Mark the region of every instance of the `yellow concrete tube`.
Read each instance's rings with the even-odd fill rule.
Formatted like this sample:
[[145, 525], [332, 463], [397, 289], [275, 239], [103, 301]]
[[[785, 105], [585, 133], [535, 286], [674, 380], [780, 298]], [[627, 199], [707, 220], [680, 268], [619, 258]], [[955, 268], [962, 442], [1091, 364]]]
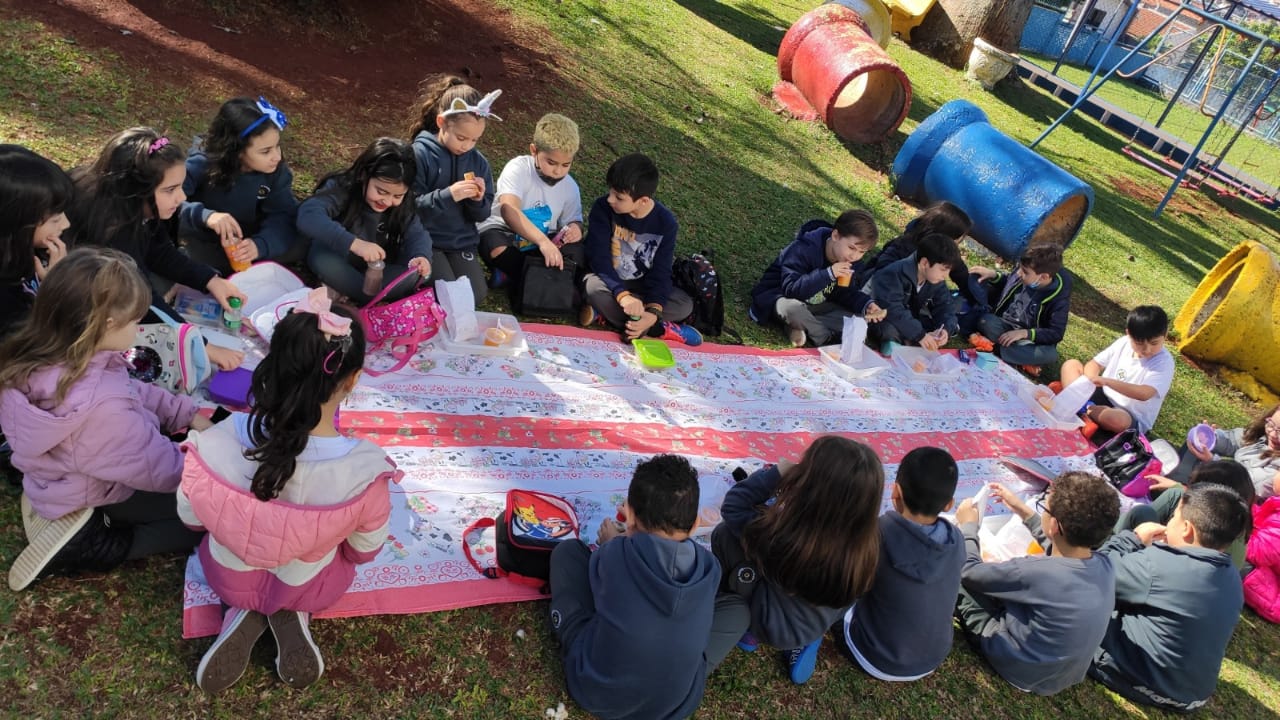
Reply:
[[1191, 358], [1220, 364], [1244, 374], [1228, 373], [1226, 378], [1246, 393], [1257, 398], [1259, 387], [1248, 387], [1251, 379], [1275, 392], [1280, 392], [1280, 363], [1276, 353], [1280, 346], [1280, 264], [1270, 250], [1257, 241], [1248, 241], [1237, 246], [1213, 267], [1197, 287], [1174, 321], [1174, 328], [1182, 339], [1180, 351]]

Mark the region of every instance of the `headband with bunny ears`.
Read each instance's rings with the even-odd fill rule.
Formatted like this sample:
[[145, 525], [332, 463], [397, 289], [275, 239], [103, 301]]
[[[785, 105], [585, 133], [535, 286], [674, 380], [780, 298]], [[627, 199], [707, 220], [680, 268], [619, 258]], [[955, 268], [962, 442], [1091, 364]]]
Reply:
[[454, 114], [473, 113], [482, 118], [491, 118], [502, 122], [502, 118], [491, 112], [491, 106], [503, 92], [499, 89], [486, 94], [476, 105], [471, 105], [461, 98], [455, 98], [441, 114], [446, 117]]

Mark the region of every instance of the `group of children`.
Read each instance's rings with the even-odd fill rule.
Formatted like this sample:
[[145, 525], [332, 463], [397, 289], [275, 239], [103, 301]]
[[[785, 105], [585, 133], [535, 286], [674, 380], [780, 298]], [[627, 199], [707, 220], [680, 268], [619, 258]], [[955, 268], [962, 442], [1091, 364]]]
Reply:
[[1248, 531], [1250, 507], [1235, 489], [1208, 480], [1186, 487], [1166, 520], [1112, 533], [1121, 510], [1117, 492], [1101, 477], [1074, 471], [1057, 476], [1032, 508], [1002, 484], [990, 484], [991, 495], [1024, 523], [1037, 542], [1036, 553], [1004, 562], [984, 562], [978, 532], [979, 510], [970, 497], [955, 507], [954, 523], [940, 515], [954, 507], [959, 470], [949, 453], [939, 448], [915, 448], [901, 460], [891, 491], [893, 509], [879, 516], [885, 473], [874, 451], [851, 439], [824, 435], [811, 444], [799, 462], [765, 467], [730, 488], [709, 551], [694, 541], [699, 491], [696, 472], [683, 457], [664, 455], [639, 463], [623, 509], [626, 530], [602, 523], [595, 552], [578, 539], [561, 543], [551, 556], [551, 627], [559, 640], [568, 690], [582, 708], [601, 718], [686, 717], [699, 705], [706, 678], [735, 646], [750, 653], [762, 642], [784, 650], [791, 680], [802, 685], [813, 675], [820, 644], [829, 632], [842, 655], [878, 681], [904, 682], [922, 679], [941, 666], [953, 644], [953, 618], [977, 653], [1011, 684], [1026, 692], [1050, 696], [1082, 681], [1086, 674], [1135, 702], [1176, 711], [1194, 711], [1210, 698], [1243, 602], [1241, 578], [1226, 550]]
[[[148, 127], [113, 135], [94, 162], [67, 172], [24, 147], [0, 144], [0, 418], [23, 478], [22, 517], [28, 545], [9, 570], [10, 587], [20, 590], [48, 571], [107, 570], [133, 557], [197, 550], [209, 582], [227, 606], [220, 635], [198, 665], [196, 683], [214, 693], [238, 680], [256, 640], [270, 628], [278, 646], [277, 669], [283, 681], [300, 688], [320, 678], [325, 660], [308, 632], [309, 615], [334, 603], [385, 540], [395, 466], [377, 446], [339, 435], [336, 408], [359, 380], [365, 354], [362, 327], [320, 288], [277, 325], [267, 357], [253, 372], [250, 412], [207, 418], [189, 399], [131, 379], [120, 353], [134, 345], [139, 322], [158, 313], [178, 318], [165, 296], [173, 282], [205, 290], [225, 307], [244, 296], [227, 276], [257, 261], [301, 264], [354, 305], [382, 292], [399, 298], [432, 281], [467, 278], [478, 302], [493, 284], [520, 294], [529, 262], [569, 272], [581, 297], [581, 324], [695, 345], [703, 338], [687, 323], [694, 302], [671, 278], [678, 222], [656, 196], [659, 169], [641, 153], [618, 158], [606, 172], [607, 191], [585, 213], [570, 169], [579, 145], [577, 125], [554, 112], [538, 120], [528, 154], [510, 160], [495, 182], [477, 146], [498, 97], [446, 76], [425, 84], [405, 140], [378, 137], [346, 169], [321, 178], [312, 196], [299, 204], [280, 148], [287, 117], [264, 99], [231, 99], [187, 152]], [[996, 565], [980, 561], [973, 506], [961, 502], [954, 524], [938, 517], [954, 505], [957, 465], [942, 449], [920, 448], [904, 457], [891, 493], [895, 510], [877, 518], [885, 475], [875, 452], [852, 440], [824, 436], [798, 461], [760, 469], [729, 491], [709, 552], [691, 540], [699, 505], [696, 473], [684, 458], [661, 456], [638, 466], [627, 498], [625, 534], [602, 525], [598, 551], [567, 542], [552, 556], [552, 626], [563, 644], [569, 691], [588, 709], [604, 717], [683, 716], [698, 706], [705, 677], [733, 650], [765, 643], [787, 650], [792, 680], [807, 681], [827, 630], [854, 663], [881, 680], [915, 680], [932, 672], [950, 651], [952, 613], [996, 670], [1021, 689], [1051, 694], [1091, 673], [1129, 698], [1190, 710], [1207, 699], [1240, 603], [1220, 557], [1247, 527], [1249, 507], [1190, 477], [1184, 490], [1168, 479], [1162, 512], [1096, 548], [1118, 522], [1115, 493], [1096, 477], [1069, 474], [1056, 480], [1039, 515], [998, 485], [991, 490], [1041, 538], [1048, 554]], [[1066, 324], [1072, 282], [1056, 246], [1031, 246], [1011, 274], [965, 265], [957, 246], [972, 224], [958, 206], [931, 205], [876, 255], [879, 232], [871, 215], [858, 209], [804, 225], [752, 289], [751, 318], [784, 326], [794, 346], [834, 342], [850, 314], [866, 319], [872, 341], [939, 348], [958, 336], [987, 340], [1006, 361], [1032, 369], [1055, 361]], [[1088, 362], [1064, 362], [1063, 383], [1085, 376], [1098, 388], [1082, 412], [1105, 431], [1150, 430], [1173, 377], [1163, 310], [1142, 306], [1129, 315], [1125, 336]], [[1218, 435], [1216, 451], [1244, 464], [1269, 509], [1280, 462], [1280, 412], [1274, 409], [1255, 426]], [[1280, 608], [1273, 539], [1248, 558], [1258, 604]], [[1195, 638], [1185, 649], [1134, 643], [1138, 632]], [[210, 345], [209, 358], [223, 370], [239, 366], [241, 354]], [[1270, 539], [1280, 523], [1269, 519], [1254, 535]], [[1208, 452], [1191, 448], [1194, 459], [1213, 466]]]

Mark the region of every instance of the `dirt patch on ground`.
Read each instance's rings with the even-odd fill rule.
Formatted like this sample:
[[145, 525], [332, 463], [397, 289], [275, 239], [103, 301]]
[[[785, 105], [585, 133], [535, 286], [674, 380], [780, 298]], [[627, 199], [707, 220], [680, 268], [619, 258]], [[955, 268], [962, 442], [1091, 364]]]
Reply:
[[[1140, 183], [1129, 178], [1121, 176], [1112, 176], [1108, 179], [1116, 190], [1127, 197], [1149, 204], [1154, 208], [1163, 198], [1167, 190], [1167, 186], [1158, 188]], [[1197, 191], [1189, 188], [1180, 188], [1170, 201], [1166, 208], [1175, 213], [1201, 213], [1213, 210], [1215, 206], [1206, 202], [1199, 196]]]
[[433, 72], [455, 72], [486, 90], [501, 86], [507, 94], [504, 105], [536, 107], [541, 87], [550, 80], [554, 57], [538, 47], [542, 39], [513, 21], [509, 12], [482, 0], [424, 0], [390, 5], [349, 0], [315, 3], [323, 10], [302, 20], [292, 10], [297, 3], [227, 3], [232, 10], [222, 15], [200, 0], [62, 0], [23, 7], [21, 11], [70, 36], [83, 46], [107, 48], [161, 80], [178, 82], [196, 90], [213, 85], [229, 85], [246, 94], [268, 94], [294, 105], [316, 105], [341, 115], [377, 107], [393, 115], [396, 128], [423, 75]]

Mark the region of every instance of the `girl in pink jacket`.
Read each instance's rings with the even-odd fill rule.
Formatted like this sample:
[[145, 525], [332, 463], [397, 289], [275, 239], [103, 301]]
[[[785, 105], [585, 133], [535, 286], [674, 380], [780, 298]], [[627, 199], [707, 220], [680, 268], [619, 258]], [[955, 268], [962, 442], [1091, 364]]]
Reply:
[[334, 604], [354, 581], [356, 565], [374, 560], [387, 538], [390, 505], [388, 481], [399, 480], [394, 464], [376, 444], [342, 436], [335, 427], [338, 407], [356, 385], [364, 359], [364, 331], [345, 313], [331, 312], [325, 289], [316, 289], [275, 327], [268, 355], [253, 373], [251, 413], [237, 414], [207, 432], [191, 433], [178, 501], [178, 513], [191, 527], [209, 530], [197, 552], [207, 581], [227, 606], [220, 634], [198, 664], [196, 683], [212, 694], [233, 685], [245, 671], [253, 645], [269, 626], [278, 647], [276, 670], [282, 681], [298, 689], [320, 678], [325, 663], [308, 630], [309, 616]]
[[0, 346], [0, 418], [13, 450], [12, 462], [23, 474], [22, 516], [29, 543], [9, 571], [10, 588], [20, 591], [44, 571], [109, 570], [125, 560], [152, 554], [189, 551], [200, 538], [178, 520], [174, 498], [183, 463], [179, 448], [165, 433], [210, 426], [209, 420], [197, 415], [192, 399], [131, 379], [122, 352], [134, 346], [138, 323], [149, 307], [151, 291], [131, 258], [116, 250], [86, 248], [73, 251], [47, 272], [27, 321]]

